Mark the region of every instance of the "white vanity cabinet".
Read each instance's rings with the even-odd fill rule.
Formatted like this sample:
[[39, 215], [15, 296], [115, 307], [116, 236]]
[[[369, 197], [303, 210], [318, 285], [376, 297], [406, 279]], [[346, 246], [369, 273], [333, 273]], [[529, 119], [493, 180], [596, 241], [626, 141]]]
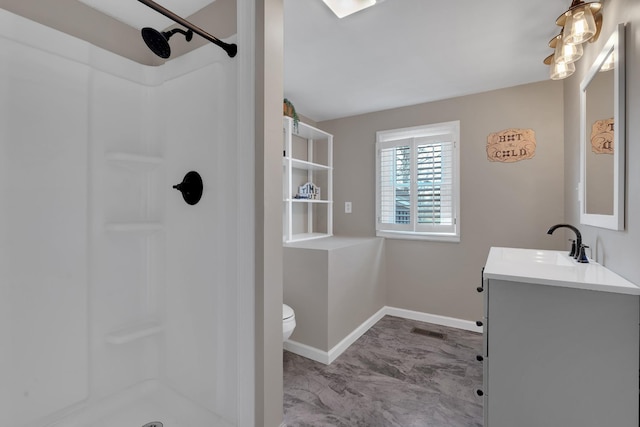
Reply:
[[477, 392], [484, 397], [484, 427], [637, 427], [639, 423], [639, 302], [640, 288], [596, 263], [577, 264], [563, 252], [505, 248], [491, 248], [483, 274], [483, 284], [477, 291], [484, 293], [484, 353], [477, 358], [484, 366], [483, 388]]

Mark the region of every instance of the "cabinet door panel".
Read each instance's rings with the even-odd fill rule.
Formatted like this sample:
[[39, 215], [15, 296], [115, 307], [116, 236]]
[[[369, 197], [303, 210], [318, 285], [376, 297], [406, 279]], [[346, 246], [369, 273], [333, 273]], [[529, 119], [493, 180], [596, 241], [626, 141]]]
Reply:
[[490, 335], [488, 365], [488, 427], [524, 427], [561, 426], [565, 427], [638, 426], [638, 297], [609, 293], [494, 280], [490, 280], [488, 286], [489, 322], [486, 326]]

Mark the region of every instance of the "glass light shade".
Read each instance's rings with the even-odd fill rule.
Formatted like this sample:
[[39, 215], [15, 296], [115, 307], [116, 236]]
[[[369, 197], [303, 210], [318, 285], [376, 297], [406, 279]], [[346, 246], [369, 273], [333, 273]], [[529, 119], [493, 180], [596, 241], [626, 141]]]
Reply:
[[568, 77], [572, 75], [575, 71], [575, 63], [556, 63], [552, 61], [550, 69], [550, 78], [553, 80], [560, 80]]
[[564, 43], [569, 44], [580, 44], [587, 41], [596, 34], [596, 25], [594, 17], [589, 6], [585, 5], [586, 6], [579, 7], [569, 12], [564, 28]]
[[583, 53], [583, 48], [581, 44], [574, 45], [565, 43], [564, 38], [561, 33], [557, 38], [555, 51], [554, 56], [554, 61], [557, 63], [563, 62], [564, 63], [571, 63], [576, 61], [582, 57]]

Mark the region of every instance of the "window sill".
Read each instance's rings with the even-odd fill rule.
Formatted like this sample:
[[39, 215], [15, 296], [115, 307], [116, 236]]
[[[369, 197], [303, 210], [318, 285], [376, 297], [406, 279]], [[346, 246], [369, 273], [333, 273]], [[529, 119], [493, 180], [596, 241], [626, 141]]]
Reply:
[[399, 231], [381, 231], [376, 231], [376, 236], [389, 239], [412, 240], [435, 241], [439, 242], [460, 243], [460, 236], [455, 234], [447, 234], [443, 233], [439, 234], [431, 233], [409, 232]]

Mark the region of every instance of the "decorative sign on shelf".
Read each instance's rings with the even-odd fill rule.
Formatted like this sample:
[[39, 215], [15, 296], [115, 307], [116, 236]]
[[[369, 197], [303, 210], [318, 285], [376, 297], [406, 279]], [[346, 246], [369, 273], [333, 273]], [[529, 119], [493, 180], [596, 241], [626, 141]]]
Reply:
[[307, 182], [307, 183], [299, 187], [299, 191], [295, 198], [300, 199], [304, 199], [319, 200], [321, 197], [321, 189], [317, 186], [311, 182]]
[[486, 148], [488, 161], [510, 163], [533, 158], [535, 154], [536, 146], [535, 132], [531, 129], [517, 129], [513, 128], [490, 134], [487, 138], [487, 143]]
[[614, 154], [614, 118], [609, 118], [611, 119], [598, 120], [592, 125], [591, 134], [591, 138], [592, 152], [599, 154]]

